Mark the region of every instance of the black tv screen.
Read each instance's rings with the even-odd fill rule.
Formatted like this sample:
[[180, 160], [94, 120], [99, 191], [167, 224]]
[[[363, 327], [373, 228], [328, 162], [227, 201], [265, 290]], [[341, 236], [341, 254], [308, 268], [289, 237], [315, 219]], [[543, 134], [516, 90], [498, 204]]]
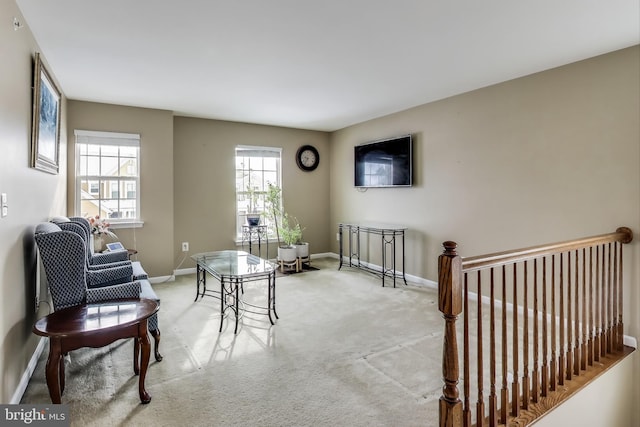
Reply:
[[371, 142], [355, 146], [354, 158], [355, 162], [355, 187], [379, 187], [412, 186], [412, 135], [404, 135], [399, 137]]

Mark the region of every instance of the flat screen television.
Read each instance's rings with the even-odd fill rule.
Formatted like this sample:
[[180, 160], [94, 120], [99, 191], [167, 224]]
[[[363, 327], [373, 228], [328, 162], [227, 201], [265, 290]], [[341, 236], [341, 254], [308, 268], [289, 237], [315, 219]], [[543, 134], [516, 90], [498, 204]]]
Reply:
[[375, 141], [355, 146], [354, 158], [355, 162], [354, 168], [355, 174], [355, 187], [408, 187], [412, 185], [412, 138], [410, 134], [393, 138]]

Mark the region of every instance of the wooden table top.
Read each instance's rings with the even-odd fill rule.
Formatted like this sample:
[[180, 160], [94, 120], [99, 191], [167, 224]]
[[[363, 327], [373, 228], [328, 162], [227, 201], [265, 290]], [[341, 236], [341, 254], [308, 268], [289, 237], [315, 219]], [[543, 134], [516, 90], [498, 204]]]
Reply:
[[80, 305], [71, 307], [56, 311], [38, 320], [33, 327], [33, 332], [38, 335], [51, 337], [55, 336], [66, 337], [84, 334], [100, 330], [117, 329], [134, 324], [158, 312], [159, 306], [156, 301], [147, 299], [124, 299], [122, 300]]

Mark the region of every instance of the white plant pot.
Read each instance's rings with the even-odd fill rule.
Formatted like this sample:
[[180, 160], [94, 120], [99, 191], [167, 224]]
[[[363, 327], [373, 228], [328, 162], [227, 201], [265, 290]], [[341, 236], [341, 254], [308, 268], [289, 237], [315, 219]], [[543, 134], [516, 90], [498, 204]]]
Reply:
[[291, 246], [282, 247], [278, 247], [278, 260], [285, 262], [292, 262], [296, 260], [297, 258], [297, 250], [296, 246], [291, 245]]
[[301, 242], [303, 243], [296, 244], [297, 252], [297, 257], [303, 259], [305, 259], [309, 257], [309, 243], [305, 242]]

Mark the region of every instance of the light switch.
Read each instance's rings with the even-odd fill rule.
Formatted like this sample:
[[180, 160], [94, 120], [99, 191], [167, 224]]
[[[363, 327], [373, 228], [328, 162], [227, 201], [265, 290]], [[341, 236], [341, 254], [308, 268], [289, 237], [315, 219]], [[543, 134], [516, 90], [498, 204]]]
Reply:
[[6, 217], [8, 214], [7, 193], [1, 193], [0, 196], [1, 216], [2, 217]]

